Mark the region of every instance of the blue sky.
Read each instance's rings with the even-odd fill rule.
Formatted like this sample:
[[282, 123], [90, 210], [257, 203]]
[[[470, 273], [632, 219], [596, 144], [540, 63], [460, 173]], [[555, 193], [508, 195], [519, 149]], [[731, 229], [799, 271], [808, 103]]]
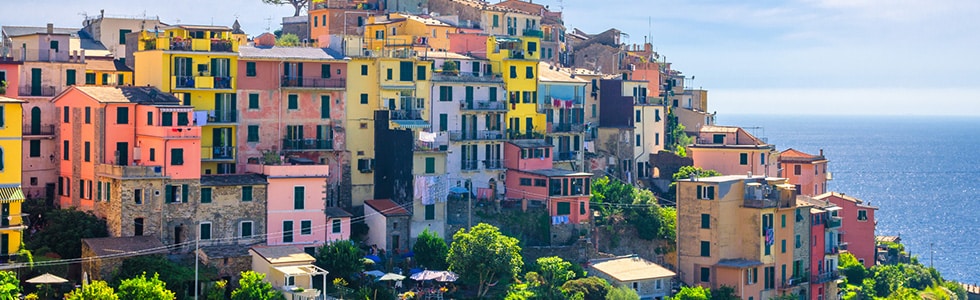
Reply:
[[[566, 26], [594, 33], [613, 27], [629, 34], [628, 42], [641, 43], [650, 35], [656, 49], [685, 74], [696, 78], [691, 85], [709, 90], [710, 109], [725, 113], [870, 114], [903, 115], [980, 115], [980, 35], [975, 30], [980, 27], [980, 2], [965, 0], [914, 1], [836, 0], [737, 1], [723, 0], [686, 1], [608, 0], [534, 0], [555, 10], [564, 9]], [[122, 0], [55, 1], [39, 0], [5, 3], [5, 10], [25, 13], [7, 14], [0, 22], [4, 25], [42, 25], [54, 19], [57, 26], [80, 26], [83, 12], [95, 16], [104, 7], [108, 15], [158, 15], [165, 23], [230, 24], [238, 17], [247, 33], [256, 34], [277, 27], [281, 17], [293, 14], [291, 8], [262, 5], [259, 0], [197, 0], [143, 1], [138, 5]]]

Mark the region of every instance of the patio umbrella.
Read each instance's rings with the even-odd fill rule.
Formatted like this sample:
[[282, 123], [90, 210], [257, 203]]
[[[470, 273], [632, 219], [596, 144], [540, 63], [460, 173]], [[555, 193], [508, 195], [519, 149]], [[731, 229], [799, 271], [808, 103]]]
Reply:
[[389, 273], [385, 274], [377, 279], [380, 281], [397, 281], [404, 280], [406, 277], [402, 275], [393, 273]]
[[410, 278], [417, 281], [434, 280], [441, 277], [443, 275], [438, 271], [425, 270], [414, 274], [412, 274]]
[[51, 284], [64, 283], [68, 282], [68, 280], [49, 273], [46, 273], [39, 276], [26, 280], [27, 283], [40, 284]]
[[374, 262], [377, 263], [381, 263], [381, 259], [379, 256], [373, 255], [367, 255], [363, 258], [369, 259]]
[[469, 192], [469, 190], [464, 187], [457, 186], [449, 189], [449, 192], [457, 194], [465, 194]]
[[436, 281], [443, 282], [454, 282], [458, 279], [458, 275], [456, 273], [449, 271], [439, 271], [440, 275], [439, 277], [435, 279]]
[[371, 271], [367, 271], [363, 272], [364, 274], [376, 277], [380, 277], [385, 275], [386, 274], [382, 272], [377, 270], [369, 270]]

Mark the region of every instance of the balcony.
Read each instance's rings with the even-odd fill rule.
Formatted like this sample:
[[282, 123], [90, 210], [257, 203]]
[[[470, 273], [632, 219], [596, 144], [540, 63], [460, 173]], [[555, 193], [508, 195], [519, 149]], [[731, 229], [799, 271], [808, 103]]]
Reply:
[[508, 111], [506, 103], [501, 101], [464, 101], [460, 107], [462, 111], [489, 111], [504, 112]]
[[848, 249], [848, 243], [844, 242], [843, 242], [841, 243], [840, 243], [838, 247], [839, 247], [840, 251], [847, 251]]
[[25, 85], [18, 88], [18, 96], [29, 96], [40, 97], [50, 97], [54, 96], [57, 92], [55, 86], [39, 86]]
[[774, 208], [778, 206], [778, 201], [773, 199], [750, 199], [746, 198], [748, 199], [744, 199], [743, 206], [750, 208]]
[[0, 230], [22, 230], [27, 228], [24, 224], [24, 218], [28, 214], [16, 214], [14, 215], [0, 216]]
[[501, 140], [505, 138], [503, 132], [499, 131], [486, 130], [482, 131], [461, 131], [458, 130], [454, 131], [450, 131], [450, 141], [486, 141]]
[[199, 139], [201, 135], [201, 129], [197, 126], [185, 125], [187, 126], [137, 126], [137, 135], [148, 136], [170, 139]]
[[22, 48], [0, 47], [0, 61], [36, 62], [56, 62], [79, 63], [84, 63], [85, 50], [68, 51], [68, 50], [61, 51], [53, 49], [28, 49]]
[[55, 133], [55, 125], [46, 125], [32, 126], [28, 124], [23, 127], [22, 135], [26, 138], [31, 136], [38, 137], [53, 136]]
[[172, 89], [231, 89], [234, 82], [234, 77], [226, 76], [211, 76], [201, 75], [197, 76], [185, 75], [176, 75], [172, 77]]
[[818, 284], [823, 283], [839, 279], [840, 277], [838, 271], [834, 270], [835, 271], [831, 271], [817, 274], [812, 274], [811, 277], [811, 281]]
[[235, 147], [231, 146], [203, 146], [201, 154], [202, 160], [206, 161], [227, 160], [235, 160]]
[[478, 160], [462, 160], [461, 163], [461, 170], [466, 171], [473, 171], [478, 170]]
[[543, 33], [541, 30], [535, 29], [527, 29], [523, 30], [523, 36], [532, 37], [536, 37], [541, 38], [543, 37]]
[[841, 227], [842, 219], [841, 217], [837, 216], [832, 216], [828, 218], [828, 219], [826, 227], [829, 229], [837, 228]]
[[422, 110], [390, 110], [390, 120], [422, 120]]
[[585, 131], [586, 127], [584, 124], [577, 124], [561, 123], [559, 124], [552, 124], [549, 128], [549, 133], [580, 133]]
[[484, 168], [488, 170], [499, 170], [503, 169], [503, 165], [502, 160], [485, 160], [483, 161], [484, 165]]
[[807, 284], [809, 282], [809, 278], [805, 277], [795, 276], [793, 277], [788, 279], [784, 282], [782, 286], [785, 287], [793, 287]]
[[318, 151], [333, 150], [333, 143], [332, 139], [283, 139], [283, 150], [288, 151]]
[[208, 123], [223, 124], [238, 124], [238, 111], [218, 110], [213, 111], [208, 111]]
[[96, 175], [122, 179], [129, 178], [160, 178], [164, 177], [162, 166], [128, 166], [109, 164], [96, 164]]
[[207, 52], [237, 52], [237, 44], [231, 39], [190, 38], [172, 37], [159, 37], [146, 39], [141, 41], [142, 50], [161, 50], [184, 51]]
[[445, 152], [448, 150], [448, 146], [444, 144], [437, 142], [425, 142], [416, 140], [413, 146], [413, 152]]
[[829, 246], [825, 247], [825, 255], [834, 255], [839, 254], [840, 250], [841, 249], [837, 246]]
[[346, 87], [346, 80], [342, 78], [333, 79], [331, 78], [322, 78], [300, 77], [290, 77], [282, 76], [280, 83], [281, 87], [286, 88], [298, 88], [321, 89], [342, 89]]
[[565, 152], [556, 152], [555, 161], [568, 161], [577, 160], [578, 158], [578, 152], [576, 151], [569, 151]]

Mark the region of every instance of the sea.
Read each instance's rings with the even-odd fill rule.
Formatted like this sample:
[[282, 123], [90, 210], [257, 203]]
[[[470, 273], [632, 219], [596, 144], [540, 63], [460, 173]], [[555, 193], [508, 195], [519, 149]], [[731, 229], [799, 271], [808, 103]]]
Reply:
[[741, 126], [758, 137], [764, 137], [780, 151], [791, 148], [815, 155], [822, 149], [834, 178], [828, 184], [828, 189], [861, 199], [877, 207], [877, 235], [898, 235], [910, 253], [926, 266], [932, 265], [948, 280], [980, 285], [980, 117], [920, 116], [828, 116], [806, 115], [726, 115], [718, 114], [716, 124]]

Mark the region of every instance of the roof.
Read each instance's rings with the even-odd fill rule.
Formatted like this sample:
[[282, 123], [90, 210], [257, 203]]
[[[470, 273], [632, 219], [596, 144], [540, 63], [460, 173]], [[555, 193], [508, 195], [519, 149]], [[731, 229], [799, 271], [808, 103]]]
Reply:
[[424, 58], [428, 58], [451, 59], [456, 59], [471, 60], [478, 59], [473, 57], [457, 53], [445, 51], [420, 51], [416, 53], [417, 57]]
[[735, 133], [740, 129], [739, 127], [731, 126], [721, 126], [709, 125], [705, 125], [700, 128], [700, 132], [707, 133]]
[[780, 151], [779, 161], [798, 162], [809, 162], [809, 163], [822, 161], [826, 161], [826, 158], [822, 155], [814, 155], [805, 153], [801, 151], [790, 148], [781, 152]]
[[538, 73], [539, 81], [546, 82], [556, 82], [579, 83], [584, 84], [588, 82], [586, 79], [580, 78], [574, 76], [571, 69], [564, 69], [559, 66], [556, 66], [543, 61], [539, 62]]
[[[134, 103], [152, 105], [180, 105], [182, 101], [169, 93], [162, 92], [153, 87], [112, 86], [72, 86], [69, 90], [75, 89], [91, 97], [95, 100], [101, 103]], [[61, 94], [63, 95], [67, 93], [67, 92]]]
[[498, 7], [504, 7], [534, 15], [542, 15], [542, 12], [548, 10], [542, 5], [533, 3], [519, 0], [508, 0], [492, 5]]
[[661, 266], [635, 255], [630, 256], [620, 257], [591, 263], [591, 268], [606, 274], [620, 282], [626, 282], [671, 277], [677, 274]]
[[[25, 26], [2, 26], [1, 30], [9, 37], [14, 37], [30, 35], [37, 34], [47, 34], [47, 27]], [[79, 28], [65, 28], [53, 27], [53, 34], [58, 34], [77, 35], [80, 30]]]
[[832, 192], [828, 192], [823, 194], [812, 197], [815, 199], [829, 201], [828, 197], [829, 198], [833, 197], [841, 199], [845, 201], [851, 202], [856, 204], [857, 206], [874, 209], [878, 208], [865, 204], [863, 200], [858, 199], [854, 197], [848, 196], [843, 193]]
[[86, 60], [86, 70], [103, 71], [124, 71], [131, 72], [133, 71], [120, 60], [106, 59], [90, 59], [92, 58]]
[[314, 257], [295, 246], [286, 245], [282, 246], [254, 246], [249, 249], [263, 258], [263, 259], [272, 264], [289, 263], [308, 263], [316, 260]]
[[27, 101], [17, 99], [0, 96], [0, 103], [24, 103]]
[[239, 47], [239, 57], [246, 60], [251, 59], [277, 59], [320, 60], [335, 60], [342, 59], [344, 56], [331, 50], [311, 47], [246, 47]]
[[90, 248], [96, 256], [115, 255], [132, 252], [141, 252], [142, 254], [159, 253], [166, 253], [166, 248], [158, 238], [153, 236], [135, 236], [131, 237], [119, 237], [97, 238], [82, 239], [82, 243]]
[[900, 236], [876, 236], [875, 238], [876, 242], [887, 242], [898, 243], [902, 240]]
[[512, 140], [508, 142], [520, 148], [529, 148], [550, 147], [554, 147], [554, 145], [548, 143], [544, 140], [540, 139], [533, 139], [531, 140]]
[[25, 196], [22, 189], [19, 184], [13, 184], [7, 185], [0, 186], [0, 203], [8, 203], [21, 201], [25, 200]]
[[550, 177], [578, 176], [592, 176], [592, 173], [581, 172], [568, 170], [558, 169], [540, 169], [536, 170], [521, 170], [521, 172], [524, 172], [543, 176]]
[[764, 264], [760, 261], [756, 260], [740, 259], [723, 259], [718, 262], [715, 266], [734, 268], [743, 268], [759, 266]]
[[421, 16], [405, 14], [400, 14], [406, 19], [415, 21], [420, 22], [426, 25], [439, 26], [444, 26], [451, 27], [451, 25], [436, 19], [432, 18], [428, 16]]
[[775, 179], [773, 178], [767, 178], [762, 175], [754, 175], [750, 177], [746, 175], [721, 175], [723, 176], [702, 177], [698, 177], [697, 180], [690, 179], [683, 179], [678, 181], [691, 181], [700, 182], [717, 183], [750, 179], [756, 179], [754, 180], [763, 179]]
[[232, 29], [226, 26], [201, 25], [176, 24], [171, 26], [165, 27], [163, 29], [181, 28], [187, 30], [196, 30], [217, 31], [232, 31]]
[[201, 186], [233, 186], [256, 185], [264, 185], [268, 183], [264, 175], [257, 174], [227, 174], [223, 175], [201, 175]]
[[383, 215], [387, 217], [398, 216], [411, 216], [411, 213], [410, 213], [402, 207], [389, 199], [377, 199], [375, 200], [368, 200], [364, 201], [365, 205], [369, 206]]
[[353, 217], [353, 215], [342, 208], [338, 207], [326, 207], [325, 209], [325, 213], [327, 217], [334, 218], [342, 218], [346, 217], [348, 218]]

